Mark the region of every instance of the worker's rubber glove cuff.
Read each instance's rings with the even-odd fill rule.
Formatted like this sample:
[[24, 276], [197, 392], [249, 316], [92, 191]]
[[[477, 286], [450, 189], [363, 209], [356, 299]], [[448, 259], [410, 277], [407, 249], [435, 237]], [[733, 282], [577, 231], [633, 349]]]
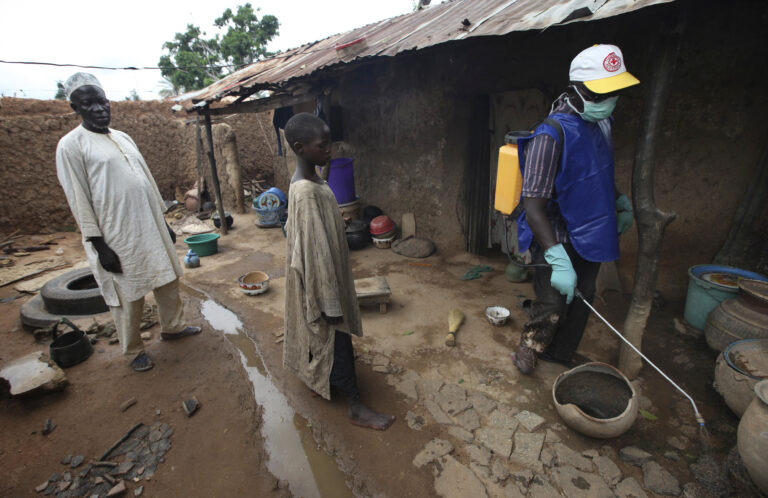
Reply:
[[544, 252], [544, 257], [547, 262], [552, 268], [552, 273], [550, 279], [551, 286], [566, 297], [566, 303], [570, 304], [573, 299], [575, 290], [577, 283], [577, 276], [570, 259], [565, 249], [561, 243], [551, 247]]
[[622, 235], [630, 229], [633, 223], [633, 214], [631, 202], [626, 195], [622, 194], [617, 199], [615, 204], [617, 213], [617, 231], [619, 235]]

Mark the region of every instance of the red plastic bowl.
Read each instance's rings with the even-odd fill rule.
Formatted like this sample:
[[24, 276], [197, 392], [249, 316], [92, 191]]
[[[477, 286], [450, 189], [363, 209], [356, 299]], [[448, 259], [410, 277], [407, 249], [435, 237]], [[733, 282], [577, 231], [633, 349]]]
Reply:
[[395, 224], [392, 219], [385, 215], [381, 215], [373, 219], [370, 224], [369, 230], [372, 235], [378, 235], [386, 233], [394, 229], [395, 228]]

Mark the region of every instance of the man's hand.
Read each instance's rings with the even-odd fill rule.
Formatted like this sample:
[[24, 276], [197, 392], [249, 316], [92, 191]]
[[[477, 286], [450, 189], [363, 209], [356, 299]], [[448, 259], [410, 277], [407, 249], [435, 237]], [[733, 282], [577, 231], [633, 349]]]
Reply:
[[617, 221], [617, 226], [618, 234], [622, 235], [630, 229], [633, 223], [633, 215], [632, 204], [626, 195], [622, 194], [616, 199]]
[[166, 223], [166, 226], [167, 228], [172, 241], [175, 245], [176, 242], [176, 235], [172, 228]]
[[93, 237], [89, 239], [98, 254], [100, 265], [106, 270], [113, 273], [122, 273], [122, 267], [118, 256], [104, 241], [103, 237]]
[[544, 251], [545, 260], [552, 266], [552, 273], [550, 279], [551, 286], [566, 296], [566, 303], [570, 304], [573, 299], [577, 282], [577, 276], [567, 253], [562, 244], [557, 244]]

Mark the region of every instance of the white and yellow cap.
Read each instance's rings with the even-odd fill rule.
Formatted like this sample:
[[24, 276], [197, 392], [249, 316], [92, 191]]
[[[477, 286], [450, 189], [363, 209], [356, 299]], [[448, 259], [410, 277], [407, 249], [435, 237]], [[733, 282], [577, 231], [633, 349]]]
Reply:
[[609, 93], [641, 83], [626, 70], [621, 50], [615, 45], [600, 44], [588, 48], [579, 53], [571, 62], [569, 74], [570, 81], [582, 82], [591, 91], [598, 94]]

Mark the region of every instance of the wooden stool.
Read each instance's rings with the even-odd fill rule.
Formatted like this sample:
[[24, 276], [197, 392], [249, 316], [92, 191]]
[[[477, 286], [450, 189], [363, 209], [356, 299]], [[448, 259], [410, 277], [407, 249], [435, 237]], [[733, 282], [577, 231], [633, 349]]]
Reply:
[[384, 277], [368, 277], [370, 278], [358, 279], [354, 281], [358, 301], [360, 306], [374, 304], [379, 304], [380, 313], [386, 313], [387, 309], [387, 305], [390, 301], [391, 291], [387, 281]]

